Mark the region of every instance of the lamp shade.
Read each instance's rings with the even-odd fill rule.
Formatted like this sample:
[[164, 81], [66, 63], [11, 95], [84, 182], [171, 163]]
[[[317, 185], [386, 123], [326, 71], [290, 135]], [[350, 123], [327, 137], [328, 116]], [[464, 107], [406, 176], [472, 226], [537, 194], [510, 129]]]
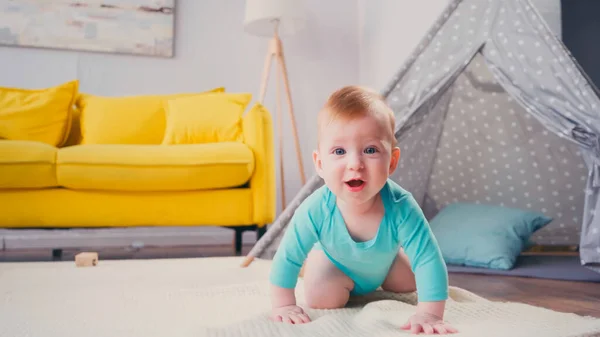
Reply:
[[245, 31], [253, 35], [266, 36], [273, 36], [275, 29], [275, 21], [279, 19], [278, 32], [279, 35], [291, 35], [304, 28], [305, 22], [305, 9], [303, 0], [246, 0], [244, 27]]

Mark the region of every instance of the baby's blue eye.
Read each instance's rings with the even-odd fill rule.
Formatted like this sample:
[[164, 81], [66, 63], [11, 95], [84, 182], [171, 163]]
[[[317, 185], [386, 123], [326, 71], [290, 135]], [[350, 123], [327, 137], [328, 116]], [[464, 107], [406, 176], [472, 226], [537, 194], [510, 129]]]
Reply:
[[367, 147], [369, 148], [365, 149], [365, 153], [369, 154], [373, 154], [377, 152], [377, 149], [373, 147]]
[[343, 149], [337, 149], [333, 152], [337, 155], [341, 155], [345, 154], [345, 150]]

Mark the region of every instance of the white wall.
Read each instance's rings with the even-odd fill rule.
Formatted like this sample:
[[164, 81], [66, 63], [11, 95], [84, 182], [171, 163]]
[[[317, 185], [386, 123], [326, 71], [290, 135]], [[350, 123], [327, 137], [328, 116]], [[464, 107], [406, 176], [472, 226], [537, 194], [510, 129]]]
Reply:
[[369, 86], [376, 90], [382, 89], [401, 66], [448, 3], [450, 0], [429, 0], [425, 1], [403, 0], [358, 0], [360, 33], [359, 34], [359, 58], [360, 68], [359, 80], [362, 85]]
[[[57, 50], [5, 47], [0, 47], [0, 86], [15, 86], [29, 88], [47, 87], [76, 78], [80, 80], [81, 91], [101, 95], [125, 95], [204, 90], [217, 86], [226, 86], [227, 90], [251, 92], [258, 98], [263, 65], [268, 43], [268, 39], [248, 35], [243, 31], [244, 1], [199, 0], [177, 0], [175, 57], [171, 59]], [[297, 123], [307, 178], [313, 174], [311, 153], [316, 144], [315, 126], [317, 111], [331, 91], [338, 87], [358, 80], [357, 6], [348, 6], [348, 0], [307, 0], [309, 19], [306, 30], [297, 35], [283, 39]], [[286, 110], [284, 112], [286, 185], [288, 202], [300, 187], [294, 145]], [[272, 73], [265, 104], [274, 112], [275, 81]]]

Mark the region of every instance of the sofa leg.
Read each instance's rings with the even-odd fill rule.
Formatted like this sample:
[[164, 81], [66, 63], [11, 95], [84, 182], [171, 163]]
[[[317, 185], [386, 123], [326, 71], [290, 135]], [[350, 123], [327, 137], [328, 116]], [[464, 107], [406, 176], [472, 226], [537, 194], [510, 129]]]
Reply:
[[267, 226], [265, 225], [261, 227], [258, 227], [256, 231], [257, 236], [257, 240], [260, 240], [264, 234], [265, 234], [267, 230]]
[[52, 252], [52, 257], [54, 261], [57, 261], [62, 260], [62, 256], [63, 250], [61, 249], [53, 249]]
[[241, 228], [235, 228], [235, 243], [234, 241], [235, 248], [235, 252], [236, 256], [241, 256], [242, 250], [242, 241], [243, 229]]
[[235, 251], [236, 256], [241, 256], [243, 243], [242, 240], [243, 233], [248, 230], [256, 230], [257, 240], [261, 238], [265, 234], [267, 229], [266, 226], [259, 227], [258, 225], [252, 225], [248, 226], [239, 226], [241, 227], [227, 226], [235, 231], [234, 239], [234, 243]]

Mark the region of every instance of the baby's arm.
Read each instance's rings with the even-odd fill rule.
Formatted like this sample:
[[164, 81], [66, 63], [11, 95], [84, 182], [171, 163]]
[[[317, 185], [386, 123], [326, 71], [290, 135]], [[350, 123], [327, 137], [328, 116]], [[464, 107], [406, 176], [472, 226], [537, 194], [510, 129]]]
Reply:
[[423, 302], [419, 301], [417, 305], [417, 313], [424, 315], [432, 315], [440, 318], [438, 319], [443, 319], [445, 309], [445, 305], [446, 301], [441, 299], [440, 301], [430, 302]]
[[419, 303], [424, 302], [434, 302], [445, 301], [448, 297], [448, 286], [449, 286], [447, 269], [441, 251], [425, 217], [413, 197], [409, 195], [402, 202], [399, 222], [399, 236], [401, 245], [411, 264], [411, 267], [415, 275], [416, 284]]
[[270, 275], [273, 315], [275, 320], [286, 321], [296, 323], [307, 322], [309, 317], [304, 314], [303, 310], [296, 305], [295, 290], [299, 273], [303, 263], [314, 244], [318, 240], [317, 230], [309, 211], [304, 207], [300, 207], [293, 216], [274, 257]]
[[446, 301], [448, 297], [448, 290], [449, 286], [447, 268], [437, 242], [421, 209], [412, 196], [408, 195], [402, 203], [399, 225], [399, 235], [403, 249], [410, 261], [415, 277], [418, 299], [416, 314], [404, 327], [417, 332], [421, 328], [427, 333], [432, 333], [432, 329], [440, 333], [457, 331], [454, 328], [443, 322]]
[[277, 308], [289, 306], [296, 305], [295, 290], [294, 288], [285, 288], [272, 284], [271, 283], [272, 305], [273, 308]]

